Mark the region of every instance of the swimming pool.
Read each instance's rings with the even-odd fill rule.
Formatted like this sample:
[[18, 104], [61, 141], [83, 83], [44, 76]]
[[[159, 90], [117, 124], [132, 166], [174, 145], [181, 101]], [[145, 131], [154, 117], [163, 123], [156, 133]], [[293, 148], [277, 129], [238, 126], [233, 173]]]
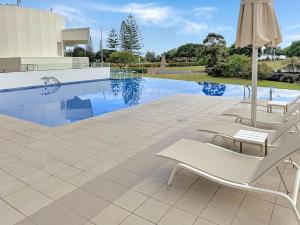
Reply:
[[[51, 127], [55, 127], [61, 125], [100, 115], [128, 107], [152, 101], [163, 97], [181, 93], [187, 93], [203, 95], [232, 97], [243, 98], [243, 86], [237, 85], [230, 85], [181, 81], [150, 78], [129, 78], [125, 79], [115, 79], [72, 84], [57, 86], [51, 86], [0, 92], [0, 113], [12, 116], [29, 121]], [[279, 100], [290, 101], [300, 94], [300, 91], [286, 90], [279, 90], [275, 90], [274, 99]], [[269, 88], [258, 88], [258, 97], [261, 99], [269, 99]]]

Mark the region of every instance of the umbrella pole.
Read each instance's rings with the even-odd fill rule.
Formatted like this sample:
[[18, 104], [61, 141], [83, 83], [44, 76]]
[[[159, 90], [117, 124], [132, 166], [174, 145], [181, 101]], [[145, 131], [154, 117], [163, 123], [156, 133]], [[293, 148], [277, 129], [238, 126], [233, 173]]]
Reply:
[[251, 106], [251, 125], [254, 127], [256, 127], [256, 121], [257, 103], [257, 80], [258, 62], [258, 49], [257, 47], [253, 47], [252, 64], [252, 94], [251, 101], [252, 99]]

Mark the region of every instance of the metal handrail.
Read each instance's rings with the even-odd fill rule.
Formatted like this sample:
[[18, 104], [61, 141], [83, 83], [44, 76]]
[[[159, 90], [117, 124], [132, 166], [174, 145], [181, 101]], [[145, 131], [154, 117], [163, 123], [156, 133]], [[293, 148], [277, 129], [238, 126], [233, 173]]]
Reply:
[[248, 98], [252, 97], [251, 96], [251, 89], [248, 84], [244, 84], [244, 99], [246, 99], [246, 87], [248, 91]]
[[[248, 84], [244, 84], [244, 99], [246, 99], [246, 88], [248, 91], [248, 97], [250, 100], [251, 94], [251, 89], [249, 85]], [[271, 87], [270, 86], [269, 95], [269, 100], [272, 101], [273, 99], [273, 95], [275, 92], [275, 88]]]
[[60, 87], [61, 83], [56, 77], [52, 76], [43, 76], [45, 77], [40, 77], [42, 78], [40, 79], [44, 81], [44, 85], [49, 85], [49, 84], [51, 80], [55, 82], [54, 83], [55, 85], [59, 85]]

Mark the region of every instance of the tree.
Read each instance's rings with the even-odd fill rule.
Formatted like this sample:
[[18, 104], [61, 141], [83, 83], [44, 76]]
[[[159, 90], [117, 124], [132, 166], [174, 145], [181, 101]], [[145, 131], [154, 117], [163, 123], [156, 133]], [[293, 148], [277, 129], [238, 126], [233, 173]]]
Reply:
[[83, 48], [79, 46], [75, 46], [72, 53], [72, 57], [86, 57], [86, 50]]
[[115, 52], [110, 55], [109, 60], [110, 62], [115, 63], [121, 68], [125, 67], [128, 64], [134, 62], [136, 58], [135, 57], [131, 52]]
[[113, 50], [116, 50], [119, 45], [119, 40], [118, 35], [115, 29], [112, 29], [109, 34], [107, 38], [107, 47]]
[[[228, 49], [229, 56], [230, 55], [234, 55], [236, 54], [241, 55], [245, 55], [251, 57], [252, 57], [252, 51], [253, 49], [251, 45], [247, 46], [243, 48], [235, 48], [235, 43], [231, 45]], [[258, 56], [260, 57], [262, 53], [262, 49], [260, 47], [258, 50]]]
[[[107, 62], [110, 56], [113, 52], [116, 52], [113, 50], [107, 49], [103, 49], [103, 61], [106, 62]], [[95, 54], [95, 58], [100, 61], [101, 59], [101, 51], [99, 51]]]
[[175, 54], [179, 57], [184, 57], [188, 60], [186, 61], [191, 61], [192, 58], [197, 58], [195, 57], [199, 56], [200, 50], [202, 47], [202, 45], [190, 43], [180, 46], [177, 50], [177, 54]]
[[226, 43], [225, 39], [222, 35], [214, 33], [209, 33], [205, 39], [204, 38], [203, 44], [207, 46], [215, 46], [215, 45], [219, 46], [226, 47]]
[[225, 47], [217, 45], [214, 45], [210, 46], [206, 46], [205, 50], [204, 51], [205, 62], [206, 70], [209, 74], [212, 67], [213, 68], [218, 62], [222, 61], [228, 57], [228, 54]]
[[177, 56], [177, 49], [172, 49], [164, 53], [165, 56], [167, 61], [173, 61]]
[[120, 32], [119, 37], [119, 41], [120, 49], [123, 51], [129, 51], [130, 49], [130, 47], [131, 43], [130, 45], [129, 31], [129, 27], [125, 21], [123, 20], [121, 24]]
[[300, 41], [296, 41], [292, 43], [291, 46], [288, 47], [284, 50], [286, 55], [289, 57], [300, 57]]
[[128, 31], [129, 31], [130, 49], [130, 51], [134, 53], [139, 54], [139, 50], [142, 48], [141, 39], [142, 41], [141, 34], [139, 28], [135, 19], [132, 15], [129, 15], [126, 19], [126, 23], [129, 29]]
[[93, 50], [93, 44], [91, 38], [90, 39], [86, 47], [86, 57], [89, 57], [89, 61], [92, 62], [94, 60], [95, 54]]
[[147, 51], [145, 55], [145, 59], [149, 62], [155, 62], [157, 58], [155, 52], [151, 51]]
[[126, 18], [125, 22], [123, 19], [121, 26], [119, 37], [120, 41], [120, 46], [123, 51], [129, 51], [135, 54], [139, 54], [139, 51], [142, 47], [141, 40], [142, 40], [141, 36], [140, 31], [136, 22], [135, 18], [131, 15], [130, 15]]

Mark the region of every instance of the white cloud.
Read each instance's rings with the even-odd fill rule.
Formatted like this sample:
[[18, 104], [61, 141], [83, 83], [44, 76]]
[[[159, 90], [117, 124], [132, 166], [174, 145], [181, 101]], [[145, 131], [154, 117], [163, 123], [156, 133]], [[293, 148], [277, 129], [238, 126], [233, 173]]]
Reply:
[[286, 40], [291, 41], [299, 41], [300, 39], [300, 34], [295, 34], [291, 35], [286, 35], [285, 38]]
[[188, 20], [183, 20], [183, 26], [180, 32], [180, 33], [188, 35], [195, 35], [203, 33], [205, 31], [207, 31], [209, 25], [203, 24], [192, 22]]
[[300, 27], [300, 23], [296, 24], [295, 24], [288, 27], [287, 28], [286, 30], [292, 30], [299, 29]]
[[176, 22], [172, 8], [166, 6], [162, 6], [152, 3], [142, 4], [136, 3], [132, 3], [122, 6], [116, 6], [102, 5], [98, 3], [96, 4], [90, 5], [91, 8], [95, 10], [111, 12], [128, 13], [132, 14], [144, 23], [149, 24], [153, 24], [160, 25], [166, 27], [171, 25], [175, 22]]
[[90, 27], [96, 24], [98, 22], [90, 18], [81, 10], [61, 4], [55, 4], [57, 5], [52, 5], [51, 7], [53, 10], [53, 12], [63, 15], [66, 19], [68, 26], [73, 27]]
[[193, 15], [199, 17], [203, 17], [207, 19], [208, 19], [212, 18], [213, 14], [214, 13], [218, 11], [218, 8], [214, 7], [206, 6], [202, 7], [199, 7], [192, 10]]

